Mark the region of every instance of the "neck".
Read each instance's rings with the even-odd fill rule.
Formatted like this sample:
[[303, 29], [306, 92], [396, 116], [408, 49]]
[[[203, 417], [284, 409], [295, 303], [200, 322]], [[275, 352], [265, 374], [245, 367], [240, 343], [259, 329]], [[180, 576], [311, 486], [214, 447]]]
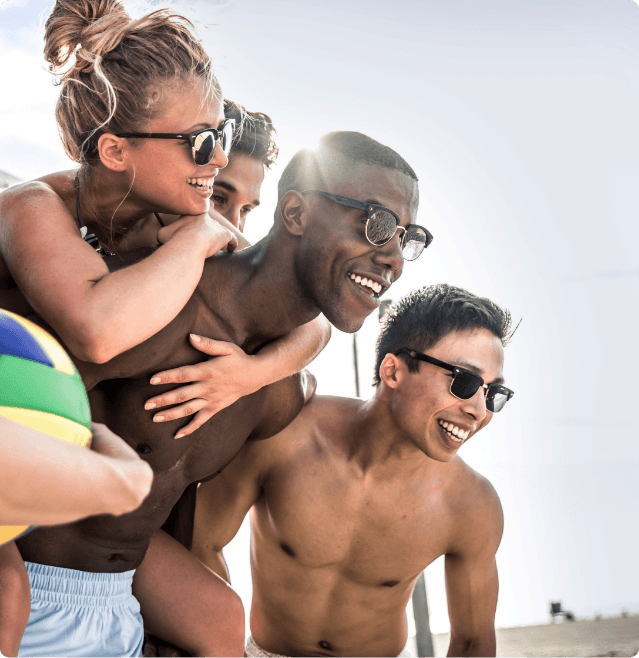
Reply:
[[312, 320], [321, 312], [304, 291], [295, 274], [293, 259], [293, 245], [286, 236], [271, 234], [253, 246], [233, 254], [218, 254], [207, 262], [216, 272], [202, 279], [207, 281], [203, 293], [213, 311], [223, 311], [223, 319], [237, 343], [250, 353], [256, 351], [267, 342], [279, 337]]
[[373, 397], [361, 406], [359, 417], [355, 421], [349, 439], [349, 448], [350, 458], [358, 464], [363, 471], [394, 473], [399, 469], [403, 472], [409, 470], [438, 468], [437, 463], [425, 455], [395, 422], [391, 409], [392, 397], [391, 392], [381, 382], [376, 389]]
[[103, 245], [112, 246], [136, 223], [151, 213], [153, 209], [141, 205], [131, 198], [130, 192], [132, 181], [128, 175], [120, 172], [114, 172], [104, 167], [98, 167], [88, 170], [82, 169], [78, 172], [79, 182], [79, 195], [81, 216], [84, 223], [98, 238]]

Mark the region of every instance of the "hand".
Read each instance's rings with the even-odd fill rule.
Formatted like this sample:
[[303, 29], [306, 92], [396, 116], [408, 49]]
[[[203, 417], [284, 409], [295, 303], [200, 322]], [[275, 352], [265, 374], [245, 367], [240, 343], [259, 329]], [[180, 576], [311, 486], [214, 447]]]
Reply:
[[238, 345], [191, 334], [190, 339], [193, 347], [215, 358], [198, 364], [185, 366], [156, 374], [151, 380], [151, 384], [181, 383], [190, 382], [194, 383], [173, 390], [148, 400], [145, 405], [146, 410], [177, 404], [181, 405], [155, 415], [154, 422], [164, 422], [195, 414], [194, 418], [176, 434], [175, 439], [191, 434], [219, 411], [229, 406], [241, 397], [253, 393], [262, 387], [262, 374], [254, 357], [246, 354]]
[[218, 251], [223, 250], [231, 252], [237, 248], [238, 242], [234, 233], [219, 223], [206, 212], [196, 216], [182, 216], [175, 221], [159, 230], [157, 238], [160, 244], [164, 244], [180, 232], [192, 232], [199, 243], [206, 245], [205, 259], [209, 257]]

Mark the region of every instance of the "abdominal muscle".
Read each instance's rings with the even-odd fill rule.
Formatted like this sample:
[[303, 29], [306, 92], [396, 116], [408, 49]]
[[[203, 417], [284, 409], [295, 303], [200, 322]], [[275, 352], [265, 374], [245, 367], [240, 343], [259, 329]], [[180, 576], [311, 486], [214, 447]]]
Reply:
[[256, 643], [265, 650], [287, 656], [394, 656], [400, 653], [407, 641], [406, 606], [410, 597], [415, 578], [411, 578], [398, 583], [391, 587], [374, 580], [367, 582], [353, 580], [355, 573], [349, 573], [348, 562], [320, 567], [306, 567], [290, 556], [276, 543], [262, 544], [266, 540], [253, 534], [254, 549], [252, 553], [253, 597], [250, 619], [251, 632]]

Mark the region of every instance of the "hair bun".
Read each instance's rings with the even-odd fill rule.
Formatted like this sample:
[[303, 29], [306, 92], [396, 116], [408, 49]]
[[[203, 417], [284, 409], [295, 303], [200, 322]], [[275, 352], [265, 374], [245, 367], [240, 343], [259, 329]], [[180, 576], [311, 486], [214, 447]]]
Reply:
[[126, 33], [131, 18], [120, 0], [57, 0], [54, 8], [45, 25], [45, 45], [44, 54], [52, 72], [56, 72], [67, 64], [74, 55], [76, 60], [74, 68], [81, 71], [91, 71], [97, 57], [101, 57], [116, 48]]

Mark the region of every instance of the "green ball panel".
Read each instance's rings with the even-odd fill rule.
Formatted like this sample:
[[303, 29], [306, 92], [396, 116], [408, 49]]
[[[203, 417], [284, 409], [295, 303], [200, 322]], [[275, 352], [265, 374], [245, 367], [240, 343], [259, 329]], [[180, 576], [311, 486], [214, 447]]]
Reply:
[[85, 388], [79, 375], [72, 376], [40, 363], [3, 354], [0, 358], [0, 394], [0, 406], [14, 407], [42, 411], [63, 417], [76, 422], [90, 429], [91, 425], [90, 408]]

